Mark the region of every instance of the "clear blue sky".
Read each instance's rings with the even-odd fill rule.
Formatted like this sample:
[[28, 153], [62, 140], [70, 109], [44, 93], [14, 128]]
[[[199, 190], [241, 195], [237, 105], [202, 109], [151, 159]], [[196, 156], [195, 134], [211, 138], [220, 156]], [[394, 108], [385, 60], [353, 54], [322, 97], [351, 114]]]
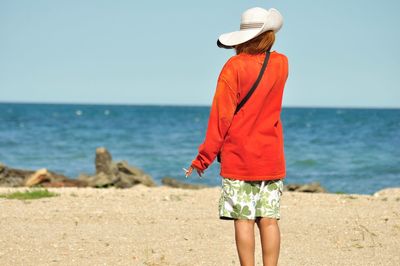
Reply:
[[283, 100], [283, 106], [370, 107], [400, 107], [400, 15], [400, 1], [346, 1], [342, 0], [334, 1], [235, 1], [229, 0], [210, 1], [62, 1], [0, 0], [0, 101], [39, 102], [153, 104], [210, 105], [215, 89], [216, 80], [222, 66], [229, 57], [233, 55], [233, 51], [221, 49], [216, 46], [216, 40], [220, 34], [238, 29], [242, 12], [248, 8], [258, 6], [266, 8], [274, 7], [280, 10], [285, 20], [284, 26], [277, 35], [277, 41], [273, 49], [285, 54], [289, 57], [290, 73]]

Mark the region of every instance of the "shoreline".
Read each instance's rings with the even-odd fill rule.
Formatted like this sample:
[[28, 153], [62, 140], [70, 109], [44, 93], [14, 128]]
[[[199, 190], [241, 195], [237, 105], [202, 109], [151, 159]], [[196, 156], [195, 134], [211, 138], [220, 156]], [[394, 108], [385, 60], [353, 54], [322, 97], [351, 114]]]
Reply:
[[[20, 191], [20, 192], [28, 190], [41, 189], [46, 189], [50, 191], [52, 189], [58, 189], [62, 191], [62, 189], [79, 189], [108, 190], [112, 190], [121, 191], [126, 190], [133, 189], [137, 186], [143, 186], [151, 189], [160, 188], [181, 189], [185, 191], [201, 190], [208, 189], [220, 189], [220, 186], [213, 186], [205, 184], [200, 183], [196, 183], [182, 182], [177, 179], [172, 179], [179, 181], [179, 187], [175, 187], [170, 185], [163, 184], [162, 182], [153, 186], [146, 186], [142, 184], [138, 184], [128, 188], [120, 188], [112, 186], [108, 187], [83, 187], [75, 186], [53, 187], [48, 187], [39, 185], [37, 186], [20, 186], [16, 187], [0, 186], [0, 194], [4, 193]], [[336, 195], [359, 196], [368, 196], [372, 197], [381, 196], [388, 194], [387, 190], [388, 191], [396, 190], [394, 191], [400, 190], [400, 187], [387, 187], [376, 191], [372, 193], [356, 193], [337, 191], [338, 192], [333, 192], [326, 190], [324, 192], [316, 191], [311, 192], [288, 189], [288, 186], [301, 186], [299, 187], [307, 186], [315, 184], [319, 185], [318, 181], [312, 183], [299, 184], [297, 183], [289, 183], [284, 185], [284, 192], [291, 192], [311, 194], [327, 194]], [[399, 202], [400, 200], [400, 193], [399, 195]], [[321, 186], [322, 190], [324, 188]]]

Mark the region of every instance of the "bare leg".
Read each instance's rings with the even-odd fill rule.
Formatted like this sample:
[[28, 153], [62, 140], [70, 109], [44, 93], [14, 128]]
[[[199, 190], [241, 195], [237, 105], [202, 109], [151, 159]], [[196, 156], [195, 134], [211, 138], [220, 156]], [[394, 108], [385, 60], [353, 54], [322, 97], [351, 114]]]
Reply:
[[255, 220], [239, 219], [234, 220], [236, 245], [238, 253], [241, 266], [253, 266], [255, 262], [254, 261], [255, 245], [254, 226]]
[[263, 261], [263, 266], [277, 266], [280, 250], [280, 232], [277, 220], [273, 218], [261, 217], [256, 220], [260, 233], [262, 247]]

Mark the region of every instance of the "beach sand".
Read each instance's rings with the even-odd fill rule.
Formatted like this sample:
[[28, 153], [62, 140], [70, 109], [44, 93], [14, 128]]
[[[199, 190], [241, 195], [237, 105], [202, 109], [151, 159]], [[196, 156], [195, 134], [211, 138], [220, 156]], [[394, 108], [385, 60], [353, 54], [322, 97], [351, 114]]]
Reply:
[[[198, 190], [175, 189], [161, 186], [152, 188], [139, 185], [129, 189], [61, 188], [52, 188], [48, 190], [60, 193], [59, 197], [47, 198], [25, 201], [0, 198], [0, 265], [239, 265], [234, 239], [233, 221], [218, 220], [218, 200], [220, 191], [218, 187]], [[374, 196], [368, 195], [290, 192], [284, 191], [281, 202], [281, 249], [279, 265], [400, 265], [400, 189], [386, 189]], [[262, 265], [261, 252], [257, 227], [256, 230], [256, 265]], [[27, 188], [0, 188], [0, 193], [25, 190]]]

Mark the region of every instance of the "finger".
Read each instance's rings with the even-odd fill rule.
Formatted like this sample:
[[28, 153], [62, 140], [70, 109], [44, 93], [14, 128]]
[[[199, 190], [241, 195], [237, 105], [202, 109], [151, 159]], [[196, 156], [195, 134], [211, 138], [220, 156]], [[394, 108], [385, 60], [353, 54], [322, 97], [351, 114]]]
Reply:
[[185, 168], [181, 168], [184, 170], [185, 174], [186, 176], [189, 170]]
[[191, 168], [190, 166], [188, 170], [186, 173], [186, 177], [190, 176], [192, 174], [193, 170], [192, 166]]

